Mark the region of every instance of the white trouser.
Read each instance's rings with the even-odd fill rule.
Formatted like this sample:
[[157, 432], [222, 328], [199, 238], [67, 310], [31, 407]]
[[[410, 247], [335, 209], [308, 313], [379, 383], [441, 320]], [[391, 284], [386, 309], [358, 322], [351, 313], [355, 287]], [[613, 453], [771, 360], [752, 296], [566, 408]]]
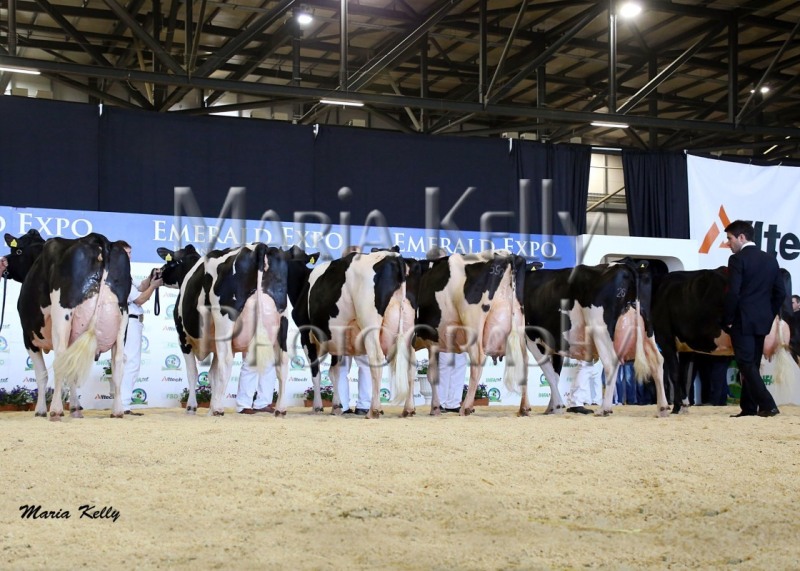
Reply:
[[590, 384], [591, 402], [593, 404], [600, 404], [603, 400], [603, 367], [602, 363], [599, 359], [590, 366], [591, 372]]
[[128, 319], [128, 324], [124, 349], [124, 354], [125, 362], [123, 372], [123, 377], [121, 383], [121, 398], [123, 410], [131, 410], [132, 396], [132, 392], [140, 371], [143, 323], [136, 319]]
[[[246, 354], [243, 354], [238, 384], [236, 403], [237, 412], [247, 408], [251, 408], [261, 409], [266, 407], [271, 404], [276, 381], [276, 372], [274, 363], [270, 361], [266, 366], [263, 373], [259, 375], [256, 365], [248, 365]], [[254, 403], [254, 395], [257, 390], [257, 397]]]
[[[355, 357], [355, 361], [358, 368], [358, 397], [356, 403], [356, 408], [369, 410], [371, 405], [372, 389], [372, 381], [369, 363], [369, 357], [366, 355], [360, 355]], [[341, 358], [342, 362], [340, 366], [338, 388], [340, 400], [344, 409], [350, 408], [350, 398], [349, 373], [352, 365], [353, 357], [346, 356]]]
[[579, 407], [591, 403], [591, 386], [595, 368], [591, 362], [575, 361], [577, 365], [577, 370], [575, 373], [576, 379], [566, 394], [565, 399], [568, 407]]
[[463, 389], [466, 379], [467, 357], [467, 353], [452, 353], [440, 352], [438, 356], [439, 378], [438, 394], [441, 408], [459, 408], [461, 404]]

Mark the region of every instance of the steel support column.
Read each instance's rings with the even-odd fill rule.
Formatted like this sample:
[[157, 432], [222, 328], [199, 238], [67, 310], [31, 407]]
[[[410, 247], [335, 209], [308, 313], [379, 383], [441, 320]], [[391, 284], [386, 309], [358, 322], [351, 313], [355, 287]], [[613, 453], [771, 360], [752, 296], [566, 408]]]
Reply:
[[731, 123], [735, 123], [737, 113], [738, 91], [738, 18], [733, 14], [728, 24], [728, 118]]
[[616, 68], [617, 66], [617, 35], [616, 24], [617, 18], [615, 5], [617, 0], [608, 0], [609, 5], [608, 10], [608, 48], [609, 52], [608, 103], [608, 112], [614, 112], [617, 108]]
[[486, 64], [487, 66], [487, 0], [479, 0], [479, 43], [478, 66], [479, 75], [478, 82], [478, 100], [481, 104], [485, 100], [487, 73]]
[[339, 89], [343, 92], [348, 92], [348, 70], [347, 72], [348, 56], [348, 0], [340, 0], [340, 55], [339, 78]]

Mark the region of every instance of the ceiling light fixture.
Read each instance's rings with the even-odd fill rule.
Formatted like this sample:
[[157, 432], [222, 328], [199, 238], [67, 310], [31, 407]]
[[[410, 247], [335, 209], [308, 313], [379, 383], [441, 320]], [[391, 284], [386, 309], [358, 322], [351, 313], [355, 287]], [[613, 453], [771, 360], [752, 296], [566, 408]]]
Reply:
[[0, 66], [0, 71], [12, 73], [17, 73], [33, 75], [39, 75], [42, 73], [37, 70], [26, 68], [8, 67], [4, 66]]
[[619, 15], [624, 18], [632, 18], [638, 16], [642, 11], [641, 5], [636, 2], [626, 2], [621, 5], [619, 11]]
[[347, 100], [329, 99], [320, 99], [320, 104], [335, 105], [344, 106], [359, 107], [363, 107], [365, 103], [358, 101]]
[[778, 146], [779, 145], [775, 144], [770, 147], [771, 148], [766, 149], [763, 153], [765, 155], [769, 153], [778, 147]]
[[296, 19], [299, 25], [308, 25], [313, 21], [313, 17], [309, 13], [305, 12], [297, 13]]
[[589, 124], [596, 127], [603, 127], [621, 129], [625, 129], [629, 128], [629, 125], [625, 123], [621, 123], [600, 121], [593, 121]]

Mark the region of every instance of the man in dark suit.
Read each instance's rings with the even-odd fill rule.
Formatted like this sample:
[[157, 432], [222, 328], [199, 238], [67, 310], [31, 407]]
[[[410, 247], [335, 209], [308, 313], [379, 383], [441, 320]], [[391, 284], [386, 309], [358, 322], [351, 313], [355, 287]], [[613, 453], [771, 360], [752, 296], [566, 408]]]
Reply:
[[723, 325], [731, 337], [735, 356], [741, 375], [741, 412], [735, 417], [756, 416], [768, 417], [778, 415], [779, 411], [772, 396], [767, 389], [760, 374], [760, 367], [765, 337], [768, 333], [786, 295], [776, 258], [762, 251], [753, 243], [754, 229], [749, 222], [736, 220], [725, 228], [732, 254], [728, 261], [729, 287], [725, 300]]

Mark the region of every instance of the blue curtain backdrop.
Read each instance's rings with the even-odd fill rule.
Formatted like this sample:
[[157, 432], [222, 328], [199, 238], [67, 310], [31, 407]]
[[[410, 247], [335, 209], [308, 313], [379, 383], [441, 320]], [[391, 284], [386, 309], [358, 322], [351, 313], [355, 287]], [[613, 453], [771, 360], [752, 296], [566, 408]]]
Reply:
[[622, 156], [628, 213], [629, 231], [631, 236], [689, 239], [689, 217], [688, 180], [686, 156], [682, 151], [670, 152], [623, 151]]
[[[371, 131], [339, 127], [321, 126], [314, 147], [314, 181], [315, 207], [327, 213], [336, 221], [340, 210], [350, 210], [354, 225], [362, 225], [370, 211], [378, 208], [391, 226], [425, 227], [425, 187], [439, 188], [438, 210], [443, 219], [469, 186], [476, 188], [453, 214], [454, 223], [461, 229], [479, 230], [481, 214], [489, 210], [508, 210], [514, 161], [508, 150], [508, 143], [500, 139], [470, 139], [400, 134], [382, 131]], [[353, 199], [343, 203], [337, 196], [339, 188], [349, 186]], [[509, 222], [506, 218], [498, 223], [497, 229], [508, 230]]]
[[[464, 230], [480, 230], [481, 215], [490, 211], [511, 212], [513, 216], [492, 218], [492, 230], [515, 232], [519, 229], [519, 178], [531, 179], [529, 232], [542, 233], [541, 179], [553, 178], [553, 233], [566, 234], [557, 217], [559, 209], [569, 212], [580, 233], [584, 231], [590, 157], [589, 147], [516, 141], [482, 138], [439, 137], [321, 125], [316, 137], [312, 126], [225, 117], [196, 117], [175, 113], [160, 113], [104, 107], [101, 115], [97, 105], [75, 104], [0, 96], [0, 115], [5, 129], [0, 164], [0, 203], [7, 205], [160, 214], [172, 214], [174, 204], [173, 191], [176, 186], [191, 186], [203, 216], [217, 217], [230, 187], [247, 187], [247, 219], [259, 219], [266, 210], [274, 209], [285, 222], [297, 211], [323, 211], [337, 224], [340, 211], [350, 211], [352, 225], [363, 225], [369, 212], [378, 209], [392, 227], [425, 227], [425, 187], [439, 187], [439, 217], [443, 219], [469, 186], [477, 188], [454, 212], [455, 225]], [[338, 190], [346, 185], [353, 192], [350, 201], [339, 200]]]
[[293, 211], [313, 201], [312, 176], [313, 128], [275, 122], [223, 117], [195, 117], [106, 108], [101, 119], [100, 181], [101, 194], [97, 209], [108, 212], [173, 213], [173, 192], [175, 187], [190, 187], [204, 216], [217, 217], [230, 187], [246, 187], [247, 219], [259, 219], [266, 210], [274, 209], [282, 220], [291, 220]]
[[99, 115], [97, 106], [55, 101], [40, 101], [22, 97], [0, 96], [0, 114], [2, 129], [0, 140], [0, 203], [11, 206], [45, 206], [52, 208], [97, 210], [99, 205], [98, 156]]

